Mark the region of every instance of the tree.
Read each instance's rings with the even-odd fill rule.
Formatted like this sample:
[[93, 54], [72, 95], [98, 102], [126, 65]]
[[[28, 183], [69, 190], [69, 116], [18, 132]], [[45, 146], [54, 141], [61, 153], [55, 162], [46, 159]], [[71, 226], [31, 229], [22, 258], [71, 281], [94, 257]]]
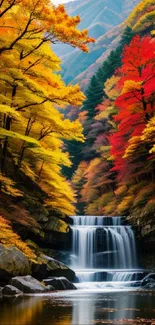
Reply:
[[121, 95], [116, 100], [116, 105], [118, 109], [118, 113], [114, 120], [118, 123], [118, 131], [111, 136], [111, 143], [112, 147], [111, 154], [113, 155], [115, 162], [115, 166], [112, 170], [118, 172], [118, 177], [120, 180], [129, 175], [130, 168], [127, 160], [123, 158], [128, 146], [128, 141], [134, 137], [141, 136], [146, 124], [154, 114], [154, 107], [155, 93], [153, 84], [155, 79], [154, 66], [155, 62], [154, 55], [155, 44], [152, 42], [151, 37], [147, 36], [141, 39], [139, 35], [134, 37], [130, 45], [125, 47], [122, 62], [123, 64], [118, 73], [122, 76], [119, 82], [121, 89]]
[[[78, 31], [77, 26], [80, 21], [79, 17], [72, 17], [68, 16], [63, 6], [54, 7], [49, 0], [34, 1], [20, 0], [5, 0], [0, 3], [1, 8], [0, 17], [0, 54], [1, 58], [0, 65], [0, 85], [1, 89], [0, 104], [0, 116], [1, 126], [0, 130], [1, 148], [1, 158], [0, 162], [1, 166], [1, 189], [6, 195], [6, 182], [8, 183], [10, 178], [10, 184], [7, 188], [7, 195], [15, 196], [15, 192], [25, 199], [26, 183], [21, 182], [17, 186], [18, 178], [28, 179], [34, 187], [43, 193], [43, 203], [50, 209], [64, 215], [74, 213], [74, 194], [71, 189], [70, 185], [62, 175], [61, 168], [62, 165], [71, 166], [68, 153], [64, 151], [63, 139], [69, 140], [74, 139], [80, 141], [85, 141], [82, 132], [82, 127], [78, 119], [73, 122], [63, 116], [62, 112], [67, 105], [80, 105], [85, 98], [78, 85], [72, 86], [66, 86], [57, 72], [60, 70], [60, 61], [51, 48], [56, 42], [62, 42], [79, 47], [82, 51], [87, 51], [87, 43], [94, 41], [89, 37], [87, 31]], [[16, 186], [20, 192], [15, 191]]]

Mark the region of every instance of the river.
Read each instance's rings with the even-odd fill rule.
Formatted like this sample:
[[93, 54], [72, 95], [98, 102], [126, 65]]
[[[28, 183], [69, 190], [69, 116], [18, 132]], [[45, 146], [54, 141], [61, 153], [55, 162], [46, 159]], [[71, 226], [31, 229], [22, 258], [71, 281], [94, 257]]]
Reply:
[[82, 290], [61, 292], [45, 296], [21, 297], [0, 300], [0, 325], [78, 325], [93, 324], [97, 325], [106, 324], [121, 324], [126, 325], [130, 324], [134, 325], [143, 324], [155, 325], [155, 292], [126, 289], [103, 289], [105, 290], [97, 289], [84, 289]]
[[131, 226], [124, 225], [120, 217], [115, 217], [77, 216], [73, 218], [73, 224], [71, 228], [72, 234], [72, 250], [70, 255], [71, 267], [75, 270], [76, 276], [75, 278], [77, 290], [69, 291], [63, 291], [45, 295], [27, 296], [0, 300], [0, 325], [82, 325], [121, 324], [125, 325], [130, 324], [136, 325], [141, 324], [155, 325], [155, 291], [142, 289], [141, 285], [144, 277], [149, 273], [149, 270], [144, 270], [139, 266], [137, 257], [135, 237]]

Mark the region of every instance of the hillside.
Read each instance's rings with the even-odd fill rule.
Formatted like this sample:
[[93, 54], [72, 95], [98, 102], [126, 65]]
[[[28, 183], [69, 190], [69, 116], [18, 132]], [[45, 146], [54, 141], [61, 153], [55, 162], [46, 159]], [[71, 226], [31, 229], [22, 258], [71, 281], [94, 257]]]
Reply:
[[[97, 72], [93, 76], [86, 91], [86, 98], [81, 109], [84, 117], [83, 121], [84, 131], [86, 141], [79, 150], [79, 154], [76, 158], [79, 164], [78, 169], [73, 173], [72, 182], [77, 191], [78, 199], [77, 207], [82, 215], [109, 215], [113, 216], [117, 215], [127, 217], [128, 221], [139, 227], [140, 235], [148, 250], [155, 244], [155, 200], [154, 196], [155, 176], [154, 171], [155, 149], [155, 91], [154, 87], [155, 79], [155, 72], [154, 68], [155, 60], [155, 4], [154, 0], [143, 0], [137, 5], [128, 18], [122, 25], [124, 29], [123, 36], [117, 49], [111, 52], [101, 65]], [[104, 57], [105, 52], [100, 60]]]
[[80, 82], [84, 89], [91, 77], [96, 71], [99, 66], [107, 56], [112, 49], [116, 48], [120, 39], [120, 35], [123, 29], [122, 22], [127, 18], [129, 14], [135, 6], [137, 4], [141, 1], [137, 0], [116, 0], [96, 0], [98, 1], [86, 0], [82, 1], [78, 1], [70, 2], [66, 4], [66, 10], [71, 16], [80, 15], [81, 19], [81, 24], [79, 25], [81, 29], [86, 28], [89, 30], [89, 34], [96, 39], [96, 43], [90, 46], [89, 54], [85, 53], [81, 53], [79, 50], [75, 50], [70, 48], [66, 45], [56, 46], [56, 52], [60, 57], [63, 63], [62, 68], [62, 72], [65, 82]]

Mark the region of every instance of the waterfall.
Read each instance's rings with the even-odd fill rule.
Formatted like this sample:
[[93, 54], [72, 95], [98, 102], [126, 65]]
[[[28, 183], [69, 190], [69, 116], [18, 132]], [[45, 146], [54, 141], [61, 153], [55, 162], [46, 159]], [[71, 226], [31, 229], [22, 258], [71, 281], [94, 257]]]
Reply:
[[134, 235], [132, 230], [130, 226], [121, 225], [121, 217], [111, 217], [81, 216], [73, 217], [72, 236], [72, 244], [73, 242], [72, 250], [73, 254], [76, 258], [73, 263], [73, 267], [82, 269], [89, 268], [95, 268], [99, 267], [99, 265], [105, 268], [111, 268], [109, 267], [117, 268], [128, 269], [136, 267], [137, 262], [136, 259], [136, 251]]
[[71, 226], [72, 238], [72, 263], [71, 267], [76, 271], [76, 275], [80, 282], [105, 281], [122, 282], [139, 280], [144, 274], [138, 270], [136, 273], [137, 261], [135, 239], [132, 227], [123, 224], [121, 217], [91, 216], [77, 216], [73, 217], [73, 225]]

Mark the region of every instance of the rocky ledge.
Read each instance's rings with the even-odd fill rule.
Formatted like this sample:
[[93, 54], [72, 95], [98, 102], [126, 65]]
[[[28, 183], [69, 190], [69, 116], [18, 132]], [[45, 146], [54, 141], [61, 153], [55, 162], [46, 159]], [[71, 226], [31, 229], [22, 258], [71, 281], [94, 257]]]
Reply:
[[50, 279], [45, 279], [42, 283], [40, 282], [36, 279], [29, 275], [25, 276], [19, 276], [12, 278], [8, 284], [2, 288], [1, 287], [0, 294], [4, 297], [17, 296], [25, 294], [36, 294], [40, 293], [45, 294], [59, 290], [74, 290], [77, 288], [71, 282], [64, 277], [56, 278], [54, 277]]
[[75, 274], [73, 270], [72, 270], [64, 264], [46, 255], [40, 254], [38, 260], [39, 261], [32, 261], [27, 258], [18, 248], [14, 247], [6, 247], [0, 243], [0, 295], [7, 296], [13, 296], [25, 294], [29, 294], [44, 293], [51, 292], [57, 290], [72, 290], [76, 288], [72, 282], [75, 278]]
[[40, 258], [41, 262], [31, 261], [16, 247], [6, 247], [0, 243], [0, 285], [3, 286], [8, 284], [12, 277], [20, 276], [24, 276], [31, 275], [38, 280], [42, 281], [44, 279], [51, 277], [65, 277], [70, 281], [74, 281], [75, 274], [73, 270], [72, 270], [64, 264], [52, 258], [45, 255], [41, 255]]

